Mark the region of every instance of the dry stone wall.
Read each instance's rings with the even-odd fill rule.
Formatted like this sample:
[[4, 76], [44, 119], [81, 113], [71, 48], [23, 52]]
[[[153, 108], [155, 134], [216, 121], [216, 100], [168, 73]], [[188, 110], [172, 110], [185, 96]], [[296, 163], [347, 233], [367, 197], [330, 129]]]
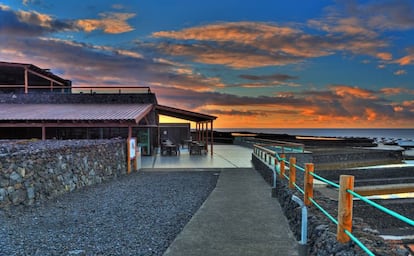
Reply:
[[59, 195], [76, 189], [95, 184], [126, 174], [126, 145], [124, 140], [117, 139], [115, 140], [75, 140], [60, 141], [56, 140], [44, 141], [0, 141], [0, 208], [19, 204], [29, 205], [47, 199], [53, 198]]

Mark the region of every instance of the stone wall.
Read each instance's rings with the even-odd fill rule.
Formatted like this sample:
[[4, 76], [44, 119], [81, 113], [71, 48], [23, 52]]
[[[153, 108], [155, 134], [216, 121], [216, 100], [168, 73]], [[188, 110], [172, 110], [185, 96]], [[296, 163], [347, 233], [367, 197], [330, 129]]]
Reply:
[[[336, 226], [319, 210], [315, 207], [308, 207], [308, 228], [307, 226], [308, 237], [307, 250], [309, 255], [327, 256], [334, 255], [366, 255], [354, 242], [350, 242], [343, 244], [336, 241]], [[378, 236], [378, 232], [372, 229], [365, 223], [363, 219], [353, 218], [353, 234], [362, 241], [364, 245], [368, 247], [375, 255], [382, 256], [389, 256], [393, 255], [400, 256], [410, 255], [406, 249], [393, 247], [385, 242], [382, 238]], [[281, 206], [289, 222], [291, 229], [299, 242], [301, 235], [301, 210], [297, 203], [291, 199], [293, 194], [303, 199], [303, 195], [296, 191], [289, 189], [286, 180], [277, 179], [277, 190], [276, 195]], [[337, 207], [336, 203], [316, 191], [315, 190], [314, 195], [315, 200], [333, 215], [332, 216], [336, 217]], [[252, 153], [252, 162], [254, 167], [263, 177], [269, 184], [272, 173], [269, 167], [265, 164]]]
[[126, 173], [126, 145], [125, 140], [80, 140], [74, 141], [70, 140], [62, 141], [57, 140], [53, 141], [0, 141], [0, 208], [12, 205], [17, 205], [21, 204], [28, 205], [47, 199], [53, 198], [61, 194], [86, 186], [103, 182]]

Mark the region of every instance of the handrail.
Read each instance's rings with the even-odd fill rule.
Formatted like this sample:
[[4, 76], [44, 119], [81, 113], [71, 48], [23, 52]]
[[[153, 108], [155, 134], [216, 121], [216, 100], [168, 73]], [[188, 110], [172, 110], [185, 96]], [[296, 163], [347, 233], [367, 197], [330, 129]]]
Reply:
[[[126, 90], [141, 90], [151, 94], [151, 90], [149, 86], [122, 85], [115, 86], [105, 85], [100, 86], [98, 85], [93, 86], [67, 85], [60, 85], [54, 84], [52, 85], [28, 85], [27, 88], [31, 90], [48, 89], [59, 92], [58, 90], [72, 90], [87, 91], [93, 93], [101, 91], [115, 90], [119, 93]], [[0, 84], [0, 88], [24, 88], [27, 87], [23, 84], [10, 85]], [[79, 92], [74, 92], [77, 93]]]
[[[398, 213], [376, 203], [350, 189], [344, 190], [349, 194], [374, 207], [379, 210], [412, 226], [414, 226], [414, 220], [408, 218]], [[274, 159], [278, 161], [282, 161], [289, 165], [287, 169], [290, 169], [290, 162], [285, 159], [284, 154], [280, 157], [278, 152], [265, 147], [267, 146], [270, 147], [273, 145], [262, 145], [254, 145], [254, 152], [257, 157], [261, 160], [263, 160], [259, 152], [263, 151], [275, 158]], [[320, 205], [311, 197], [305, 198], [305, 200], [307, 199], [326, 216], [330, 220], [337, 225], [341, 225], [338, 220], [331, 215]], [[344, 229], [344, 233], [362, 249], [368, 255], [374, 255], [371, 251], [348, 230]], [[326, 183], [331, 186], [336, 188], [340, 188], [340, 185], [336, 183], [322, 177], [311, 171], [309, 175], [321, 181]], [[293, 183], [295, 189], [301, 193], [301, 194], [306, 195], [305, 190], [295, 183]], [[295, 168], [305, 172], [305, 168], [303, 168], [296, 164], [292, 164]], [[282, 173], [281, 177], [288, 180], [291, 178], [287, 175]], [[275, 163], [275, 168], [274, 168], [279, 175], [281, 174], [280, 170]]]

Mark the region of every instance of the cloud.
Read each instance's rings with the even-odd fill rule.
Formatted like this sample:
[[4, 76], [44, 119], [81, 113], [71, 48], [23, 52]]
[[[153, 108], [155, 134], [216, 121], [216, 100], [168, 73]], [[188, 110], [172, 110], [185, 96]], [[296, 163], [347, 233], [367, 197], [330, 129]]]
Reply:
[[376, 57], [381, 60], [388, 61], [392, 60], [392, 54], [387, 52], [380, 52], [376, 54]]
[[68, 22], [56, 20], [52, 16], [45, 14], [39, 13], [34, 11], [30, 12], [24, 11], [14, 11], [9, 7], [4, 5], [0, 5], [0, 20], [3, 20], [0, 24], [0, 34], [6, 34], [9, 36], [40, 36], [60, 31], [71, 30], [72, 25]]
[[111, 12], [107, 13], [100, 13], [101, 19], [83, 19], [75, 21], [74, 23], [77, 28], [86, 32], [90, 32], [96, 30], [101, 30], [106, 33], [113, 34], [125, 33], [134, 30], [134, 28], [126, 22], [128, 19], [132, 18], [137, 14], [133, 13], [119, 13]]
[[409, 65], [414, 63], [414, 54], [410, 54], [396, 60], [395, 62], [402, 66], [404, 66]]
[[239, 77], [247, 80], [260, 81], [285, 81], [295, 79], [299, 78], [298, 77], [285, 74], [281, 74], [265, 75], [255, 75], [241, 74], [243, 75], [239, 75]]
[[[228, 22], [192, 27], [176, 31], [161, 31], [153, 33], [151, 36], [161, 41], [157, 47], [160, 51], [173, 56], [185, 56], [191, 60], [197, 62], [209, 64], [224, 65], [232, 68], [239, 69], [269, 66], [277, 66], [303, 62], [308, 59], [331, 55], [340, 52], [350, 52], [354, 54], [366, 54], [384, 60], [391, 60], [391, 53], [379, 50], [388, 46], [387, 42], [379, 38], [378, 34], [362, 27], [359, 19], [336, 20], [332, 18], [325, 20], [309, 20], [309, 26], [328, 32], [328, 34], [310, 34], [303, 31], [286, 26], [281, 26], [273, 23], [251, 22]], [[344, 23], [339, 25], [336, 23]]]
[[[382, 50], [389, 46], [389, 42], [385, 36], [384, 32], [389, 31], [414, 29], [414, 6], [412, 1], [408, 0], [382, 0], [378, 1], [371, 1], [363, 4], [356, 1], [342, 1], [338, 4], [327, 9], [323, 18], [308, 20], [308, 26], [328, 32], [328, 36], [333, 35], [344, 37], [349, 39], [350, 45], [345, 49], [357, 54], [364, 54], [372, 56], [382, 61], [391, 61], [393, 57], [391, 53]], [[396, 61], [402, 65], [411, 63], [412, 57], [407, 56]]]
[[398, 70], [394, 72], [394, 75], [398, 76], [407, 74], [406, 70]]
[[385, 1], [381, 1], [373, 2], [365, 6], [358, 11], [362, 15], [367, 15], [367, 22], [370, 27], [374, 27], [386, 30], [405, 30], [414, 28], [414, 6], [412, 1], [408, 0], [389, 0]]
[[414, 90], [412, 89], [403, 88], [397, 87], [391, 87], [389, 88], [384, 88], [380, 89], [380, 93], [384, 94], [385, 95], [390, 95], [407, 94], [414, 94]]
[[195, 61], [203, 63], [225, 65], [236, 69], [244, 68], [259, 67], [275, 65], [284, 65], [292, 63], [297, 63], [309, 58], [324, 56], [332, 54], [326, 44], [334, 45], [333, 42], [325, 42], [318, 36], [309, 35], [300, 30], [276, 25], [271, 23], [249, 22], [226, 22], [228, 23], [213, 24], [189, 28], [178, 31], [162, 31], [151, 34], [155, 38], [165, 40], [159, 44], [158, 48], [168, 54], [175, 56], [186, 56]]
[[44, 35], [56, 32], [61, 32], [78, 31], [91, 32], [95, 30], [101, 30], [106, 33], [113, 34], [125, 33], [133, 30], [134, 28], [127, 23], [127, 20], [135, 16], [135, 13], [124, 13], [112, 12], [99, 14], [102, 19], [61, 20], [57, 19], [50, 15], [41, 13], [34, 11], [24, 11], [20, 10], [16, 11], [5, 5], [0, 5], [0, 18], [2, 21], [0, 24], [0, 30], [8, 33], [11, 35], [25, 35], [29, 36]]
[[333, 85], [328, 87], [337, 94], [336, 95], [343, 97], [355, 97], [365, 99], [376, 99], [377, 97], [374, 91], [360, 88], [358, 87], [353, 87], [345, 85]]

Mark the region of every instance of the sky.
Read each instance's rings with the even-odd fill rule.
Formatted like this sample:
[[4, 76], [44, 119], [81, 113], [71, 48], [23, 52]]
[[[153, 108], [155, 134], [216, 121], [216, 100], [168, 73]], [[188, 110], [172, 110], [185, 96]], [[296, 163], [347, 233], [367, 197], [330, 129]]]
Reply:
[[287, 1], [265, 0], [246, 1], [226, 0], [195, 1], [191, 0], [142, 0], [138, 1], [116, 0], [75, 0], [67, 1], [45, 0], [0, 0], [0, 61], [30, 63], [50, 70], [63, 78], [72, 80], [72, 85], [105, 86], [148, 86], [156, 93], [159, 104], [217, 116], [214, 128], [414, 128], [414, 0], [339, 1], [327, 0], [291, 0]]

